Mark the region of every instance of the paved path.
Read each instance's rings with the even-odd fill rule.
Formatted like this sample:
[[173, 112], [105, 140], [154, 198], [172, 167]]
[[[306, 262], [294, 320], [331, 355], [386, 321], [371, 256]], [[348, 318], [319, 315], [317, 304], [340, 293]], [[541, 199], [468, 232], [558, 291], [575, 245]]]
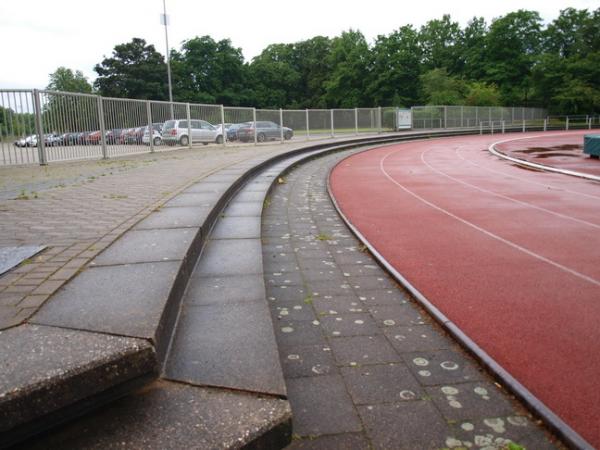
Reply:
[[596, 176], [600, 176], [600, 160], [592, 158], [588, 155], [583, 153], [583, 144], [584, 136], [588, 134], [599, 134], [593, 130], [567, 132], [533, 133], [534, 136], [513, 138], [496, 146], [498, 150], [512, 157], [561, 169], [569, 170]]
[[340, 220], [326, 192], [326, 179], [329, 168], [349, 153], [322, 158], [301, 166], [285, 177], [273, 192], [263, 215], [263, 257], [267, 290], [283, 368], [293, 413], [295, 440], [289, 448], [298, 449], [376, 449], [504, 448], [509, 439], [531, 449], [555, 448], [542, 430], [532, 423], [527, 414], [468, 357], [415, 305], [406, 292], [395, 284], [363, 249]]
[[196, 149], [138, 155], [102, 161], [88, 161], [52, 164], [44, 167], [34, 166], [0, 167], [0, 247], [27, 245], [47, 245], [47, 250], [0, 277], [0, 329], [15, 325], [30, 317], [51, 295], [101, 251], [114, 242], [121, 234], [184, 188], [218, 169], [252, 157], [287, 151], [308, 144], [300, 142], [295, 144]]
[[600, 446], [600, 421], [598, 417], [600, 364], [600, 329], [597, 324], [600, 313], [600, 216], [598, 212], [600, 184], [562, 175], [536, 172], [515, 167], [484, 151], [497, 137], [479, 136], [450, 138], [390, 146], [352, 157], [338, 166], [332, 176], [332, 187], [343, 211], [367, 239], [415, 287], [485, 351], [529, 390], [593, 445]]

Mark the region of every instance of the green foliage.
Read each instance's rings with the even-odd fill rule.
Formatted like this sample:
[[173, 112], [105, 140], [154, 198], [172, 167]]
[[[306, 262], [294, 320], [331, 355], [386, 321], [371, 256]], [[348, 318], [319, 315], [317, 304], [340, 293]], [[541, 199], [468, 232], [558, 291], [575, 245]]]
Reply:
[[[249, 62], [244, 61], [242, 52], [228, 40], [215, 41], [209, 36], [197, 37], [184, 41], [179, 49], [171, 52], [174, 100], [206, 103], [291, 109], [390, 105], [409, 106], [417, 104], [535, 106], [548, 107], [552, 113], [592, 113], [600, 111], [600, 8], [593, 11], [565, 8], [552, 23], [544, 25], [536, 11], [519, 10], [494, 19], [489, 25], [481, 18], [475, 17], [463, 28], [448, 15], [428, 22], [418, 30], [408, 25], [368, 42], [360, 31], [350, 29], [333, 38], [318, 36], [294, 43], [274, 43]], [[160, 99], [166, 99], [166, 67], [162, 56], [143, 40], [138, 38], [115, 47], [112, 57], [104, 59], [95, 69], [99, 75], [94, 85], [100, 94], [109, 96]], [[50, 77], [52, 89], [90, 92], [82, 73], [60, 68]]]
[[131, 42], [115, 46], [112, 57], [105, 59], [93, 69], [99, 74], [94, 84], [100, 95], [112, 97], [163, 100], [167, 98], [167, 73], [166, 64], [162, 55], [156, 51], [153, 45], [147, 45], [145, 39], [133, 38]]
[[92, 93], [92, 87], [91, 85], [81, 71], [77, 70], [74, 72], [73, 70], [60, 66], [56, 71], [49, 75], [50, 81], [47, 87], [48, 90], [62, 91], [80, 93]]

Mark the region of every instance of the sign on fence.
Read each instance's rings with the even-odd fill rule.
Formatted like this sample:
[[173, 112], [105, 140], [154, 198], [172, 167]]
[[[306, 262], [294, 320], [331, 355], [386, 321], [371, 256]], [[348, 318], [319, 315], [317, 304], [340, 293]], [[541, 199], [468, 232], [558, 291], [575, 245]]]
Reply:
[[397, 112], [397, 121], [396, 119], [397, 124], [396, 129], [412, 129], [412, 118], [410, 109], [398, 109]]

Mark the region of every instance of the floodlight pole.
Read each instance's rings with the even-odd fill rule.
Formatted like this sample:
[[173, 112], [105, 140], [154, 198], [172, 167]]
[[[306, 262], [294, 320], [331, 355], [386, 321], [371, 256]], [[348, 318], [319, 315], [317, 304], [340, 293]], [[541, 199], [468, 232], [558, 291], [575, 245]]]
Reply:
[[170, 55], [168, 39], [168, 21], [166, 9], [166, 0], [163, 0], [163, 19], [165, 30], [166, 52], [167, 71], [168, 77], [168, 85], [169, 99], [171, 111], [171, 119], [173, 119], [173, 106], [172, 101], [173, 103], [172, 88], [171, 72], [170, 63]]

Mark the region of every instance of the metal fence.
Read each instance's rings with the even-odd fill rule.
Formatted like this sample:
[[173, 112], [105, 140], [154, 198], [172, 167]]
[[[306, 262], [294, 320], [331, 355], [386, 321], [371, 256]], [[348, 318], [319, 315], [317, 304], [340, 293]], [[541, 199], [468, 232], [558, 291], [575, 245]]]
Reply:
[[[397, 130], [397, 107], [284, 110], [173, 102], [110, 98], [93, 95], [40, 90], [0, 90], [0, 165], [21, 164], [45, 164], [56, 161], [107, 158], [124, 155], [202, 146], [255, 145], [263, 143], [305, 140]], [[412, 129], [474, 128], [484, 132], [502, 132], [506, 130], [591, 128], [600, 125], [599, 116], [547, 116], [545, 109], [513, 107], [425, 106], [411, 107]]]
[[[316, 139], [352, 134], [381, 132], [394, 129], [394, 124], [388, 121], [388, 127], [384, 126], [382, 108], [320, 110], [316, 109], [298, 110], [262, 109], [216, 105], [110, 98], [95, 95], [39, 90], [0, 90], [0, 164], [45, 164], [56, 161], [107, 158], [130, 154], [170, 150], [184, 147], [193, 148], [202, 145], [224, 146], [231, 145], [255, 145], [261, 143]], [[251, 131], [242, 136], [235, 130], [241, 127]]]

